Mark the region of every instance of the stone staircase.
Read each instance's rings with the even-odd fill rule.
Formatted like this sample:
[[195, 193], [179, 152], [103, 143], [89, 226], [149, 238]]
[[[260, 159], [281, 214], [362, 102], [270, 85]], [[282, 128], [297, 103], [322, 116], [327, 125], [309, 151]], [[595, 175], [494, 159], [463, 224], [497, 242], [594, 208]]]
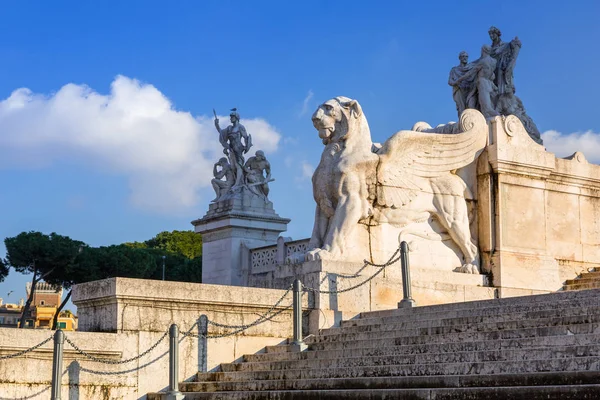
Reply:
[[578, 290], [595, 289], [600, 288], [600, 271], [593, 269], [588, 272], [582, 273], [576, 278], [571, 280], [567, 280], [563, 287], [563, 291]]
[[[600, 289], [562, 292], [552, 294], [391, 310], [365, 313], [356, 319], [342, 322], [341, 327], [329, 329], [306, 339], [310, 350], [299, 353], [290, 352], [288, 346], [267, 347], [265, 353], [246, 355], [243, 362], [222, 364], [219, 372], [197, 373], [196, 382], [184, 382], [179, 386], [187, 399], [415, 399], [422, 400], [457, 399], [600, 399]], [[160, 399], [159, 394], [148, 394], [148, 400]]]

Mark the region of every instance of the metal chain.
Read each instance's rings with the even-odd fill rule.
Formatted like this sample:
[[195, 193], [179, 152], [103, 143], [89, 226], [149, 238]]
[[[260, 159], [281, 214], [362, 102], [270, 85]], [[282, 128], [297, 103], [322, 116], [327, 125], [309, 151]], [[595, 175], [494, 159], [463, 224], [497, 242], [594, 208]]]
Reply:
[[92, 374], [99, 375], [103, 375], [107, 376], [123, 374], [134, 372], [142, 369], [156, 362], [168, 354], [170, 353], [167, 351], [162, 354], [156, 358], [146, 363], [136, 367], [134, 367], [128, 370], [116, 371], [101, 371], [88, 369], [83, 367], [79, 367], [80, 371], [85, 372]]
[[10, 398], [0, 397], [0, 400], [27, 400], [35, 398], [39, 396], [43, 393], [50, 390], [51, 389], [51, 385], [49, 383], [46, 387], [33, 394], [25, 396], [20, 396], [17, 398]]
[[24, 350], [11, 354], [4, 356], [0, 356], [0, 360], [15, 358], [35, 350], [40, 347], [47, 343], [53, 339], [53, 335], [41, 342], [36, 345]]
[[375, 263], [364, 260], [365, 266], [368, 265], [380, 268], [384, 268], [396, 262], [401, 258], [399, 257], [394, 260], [394, 257], [396, 257], [400, 251], [400, 246], [393, 254], [387, 262], [383, 264], [375, 264]]
[[[279, 306], [284, 299], [290, 292], [293, 288], [293, 285], [290, 286], [277, 302], [265, 313], [259, 316], [258, 320], [265, 319], [268, 315], [272, 313], [275, 308]], [[247, 329], [247, 325], [230, 325], [222, 324], [208, 320], [207, 324], [222, 328], [237, 329], [243, 329], [241, 328]]]
[[395, 257], [400, 251], [399, 247], [385, 264], [377, 264], [371, 263], [364, 259], [365, 266], [369, 265], [381, 268], [371, 276], [364, 281], [360, 283], [350, 287], [344, 289], [332, 290], [321, 290], [317, 288], [311, 288], [306, 286], [302, 287], [305, 292], [312, 292], [320, 294], [337, 294], [347, 292], [355, 289], [369, 282], [385, 270], [385, 268], [389, 266], [394, 264], [400, 260], [401, 256]]
[[197, 338], [213, 339], [222, 338], [235, 335], [260, 324], [264, 322], [272, 320], [272, 319], [291, 308], [293, 304], [291, 304], [275, 312], [271, 315], [264, 315], [260, 318], [249, 324], [240, 326], [240, 328], [228, 333], [219, 334], [215, 335], [211, 335], [195, 334], [190, 331], [198, 324], [196, 323], [187, 331], [181, 334], [186, 337]]
[[80, 348], [74, 343], [65, 335], [65, 341], [75, 349], [78, 353], [91, 360], [97, 362], [107, 364], [116, 365], [128, 363], [139, 359], [150, 353], [153, 350], [164, 340], [169, 333], [168, 329], [152, 346], [145, 351], [131, 358], [124, 360], [113, 360], [98, 358], [88, 353]]

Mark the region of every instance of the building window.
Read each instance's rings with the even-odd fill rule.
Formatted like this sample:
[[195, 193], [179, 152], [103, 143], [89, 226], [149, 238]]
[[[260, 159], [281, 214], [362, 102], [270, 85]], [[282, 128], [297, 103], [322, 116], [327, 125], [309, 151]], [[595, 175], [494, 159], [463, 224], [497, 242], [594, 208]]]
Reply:
[[27, 320], [26, 321], [25, 326], [28, 327], [33, 327], [33, 320], [29, 319]]
[[45, 301], [43, 300], [41, 300], [40, 303], [40, 305], [44, 306], [45, 305]]
[[66, 322], [58, 322], [58, 328], [61, 329], [66, 329]]
[[5, 322], [5, 318], [4, 316], [0, 316], [0, 324], [4, 324]]

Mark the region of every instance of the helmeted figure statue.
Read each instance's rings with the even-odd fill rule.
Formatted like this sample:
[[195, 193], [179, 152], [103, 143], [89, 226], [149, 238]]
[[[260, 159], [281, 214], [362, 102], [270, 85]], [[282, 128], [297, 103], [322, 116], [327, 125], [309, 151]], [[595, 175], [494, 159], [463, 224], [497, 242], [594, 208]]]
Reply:
[[232, 108], [230, 115], [231, 124], [222, 130], [219, 125], [219, 120], [216, 116], [214, 121], [216, 129], [219, 133], [219, 140], [224, 148], [223, 152], [227, 155], [234, 172], [235, 178], [235, 182], [234, 186], [238, 186], [244, 184], [244, 154], [248, 152], [252, 145], [251, 135], [247, 134], [245, 127], [240, 122], [240, 116], [236, 108]]

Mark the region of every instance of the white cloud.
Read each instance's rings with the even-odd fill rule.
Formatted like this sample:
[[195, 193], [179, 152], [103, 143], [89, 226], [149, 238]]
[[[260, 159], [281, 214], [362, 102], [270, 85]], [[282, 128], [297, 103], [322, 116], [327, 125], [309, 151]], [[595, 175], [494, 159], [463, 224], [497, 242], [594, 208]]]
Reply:
[[564, 157], [569, 156], [578, 151], [582, 152], [585, 156], [587, 160], [593, 163], [600, 163], [600, 134], [591, 131], [570, 133], [571, 134], [563, 134], [554, 130], [550, 130], [542, 133], [542, 139], [547, 150], [555, 154], [559, 157]]
[[288, 168], [292, 167], [293, 164], [295, 160], [293, 156], [286, 156], [284, 160], [284, 165]]
[[310, 102], [313, 98], [314, 94], [312, 90], [309, 90], [306, 96], [303, 101], [302, 106], [302, 108], [298, 116], [301, 117], [305, 115], [309, 112]]
[[[127, 177], [130, 183], [132, 203], [138, 207], [167, 214], [176, 213], [197, 205], [201, 188], [210, 188], [213, 163], [222, 156], [222, 149], [211, 116], [193, 116], [188, 112], [176, 110], [168, 98], [153, 86], [119, 75], [112, 83], [110, 93], [104, 96], [84, 85], [68, 84], [50, 96], [36, 94], [25, 88], [16, 89], [7, 99], [0, 101], [0, 167], [43, 167], [62, 160], [67, 160], [80, 166], [93, 168]], [[281, 137], [275, 128], [263, 119], [243, 119], [242, 122], [252, 136], [254, 145], [251, 151], [261, 149], [268, 153], [276, 151]], [[228, 117], [222, 117], [221, 127], [229, 123]]]

